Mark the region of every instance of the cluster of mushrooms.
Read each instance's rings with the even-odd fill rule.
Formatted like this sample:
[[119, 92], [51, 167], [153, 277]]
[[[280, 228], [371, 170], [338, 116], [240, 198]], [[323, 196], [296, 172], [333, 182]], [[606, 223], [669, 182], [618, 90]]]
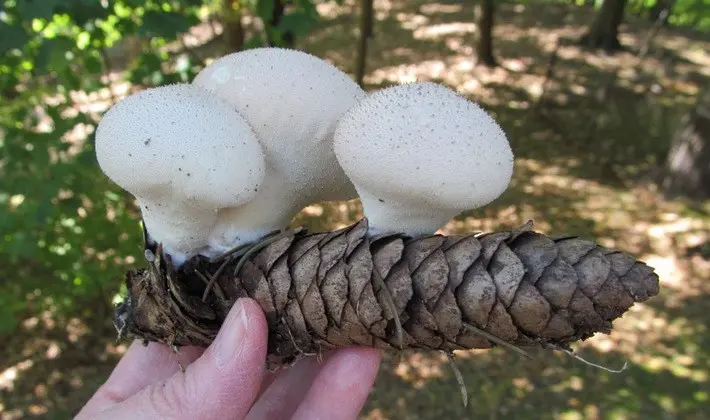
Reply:
[[513, 172], [513, 155], [504, 132], [484, 110], [447, 88], [434, 83], [422, 82], [389, 87], [367, 94], [346, 75], [328, 62], [303, 52], [278, 48], [259, 48], [231, 54], [214, 61], [197, 75], [192, 83], [162, 86], [138, 92], [117, 103], [103, 117], [96, 131], [96, 154], [103, 173], [136, 197], [150, 241], [159, 243], [177, 266], [195, 255], [215, 256], [288, 227], [294, 215], [310, 203], [361, 198], [371, 234], [401, 233], [414, 237], [431, 234], [461, 212], [488, 204], [506, 190]]

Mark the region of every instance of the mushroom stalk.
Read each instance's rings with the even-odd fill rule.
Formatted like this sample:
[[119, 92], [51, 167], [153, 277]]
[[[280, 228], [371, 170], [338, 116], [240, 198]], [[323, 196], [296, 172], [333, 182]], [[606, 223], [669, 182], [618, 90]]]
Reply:
[[[282, 180], [269, 171], [267, 166], [267, 172], [259, 191], [252, 201], [244, 205], [221, 210], [218, 215], [216, 223], [209, 237], [209, 251], [204, 254], [212, 257], [227, 252], [237, 246], [247, 243], [255, 242], [265, 237], [270, 233], [287, 228], [294, 215], [301, 208], [296, 209], [300, 204], [290, 204], [299, 202], [300, 198], [283, 191]], [[285, 205], [278, 205], [281, 201]]]

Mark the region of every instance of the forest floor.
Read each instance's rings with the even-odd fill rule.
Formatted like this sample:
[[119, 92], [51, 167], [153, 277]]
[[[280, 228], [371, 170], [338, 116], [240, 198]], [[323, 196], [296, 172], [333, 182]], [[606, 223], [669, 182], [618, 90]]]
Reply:
[[[661, 277], [661, 295], [635, 307], [614, 325], [613, 333], [594, 337], [576, 347], [580, 355], [593, 362], [616, 369], [628, 362], [628, 370], [614, 375], [551, 351], [534, 351], [532, 361], [503, 349], [461, 352], [456, 357], [471, 399], [467, 408], [462, 406], [457, 383], [444, 355], [412, 353], [399, 357], [387, 356], [362, 417], [366, 419], [506, 418], [537, 419], [698, 419], [710, 417], [710, 220], [710, 204], [665, 198], [655, 183], [675, 125], [692, 104], [699, 88], [710, 81], [710, 43], [691, 31], [663, 28], [644, 57], [636, 55], [652, 25], [640, 18], [629, 17], [621, 39], [627, 50], [614, 55], [582, 50], [573, 43], [593, 17], [592, 9], [560, 5], [501, 5], [495, 28], [495, 49], [502, 66], [492, 69], [476, 66], [473, 57], [473, 1], [376, 0], [376, 25], [368, 62], [367, 89], [416, 80], [430, 80], [443, 83], [479, 102], [496, 117], [509, 136], [517, 158], [514, 179], [509, 190], [493, 204], [452, 221], [443, 229], [444, 233], [497, 230], [519, 226], [531, 218], [539, 231], [580, 235], [631, 253], [655, 268]], [[111, 308], [97, 308], [95, 301], [71, 319], [58, 319], [49, 312], [26, 319], [18, 333], [2, 339], [0, 374], [0, 418], [64, 418], [75, 412], [107, 376], [126, 346], [115, 342], [115, 332], [108, 321]], [[299, 47], [329, 60], [348, 72], [354, 68], [357, 12], [347, 1], [344, 6], [320, 7], [326, 22]], [[343, 227], [360, 217], [358, 202], [308, 206], [293, 222], [317, 230]], [[551, 78], [545, 80], [553, 50], [557, 55]]]

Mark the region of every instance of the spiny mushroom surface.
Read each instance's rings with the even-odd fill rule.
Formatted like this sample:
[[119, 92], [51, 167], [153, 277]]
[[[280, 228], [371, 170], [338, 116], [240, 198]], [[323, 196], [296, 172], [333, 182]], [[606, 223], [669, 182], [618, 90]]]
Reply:
[[513, 168], [513, 155], [505, 134], [495, 121], [479, 106], [443, 86], [428, 82], [420, 82], [386, 88], [371, 94], [344, 115], [338, 125], [335, 136], [335, 152], [339, 162], [355, 186], [362, 200], [365, 214], [369, 220], [372, 235], [399, 232], [414, 236], [431, 234], [461, 212], [488, 204], [505, 191], [511, 179]]
[[266, 161], [266, 175], [263, 183], [254, 199], [245, 205], [219, 213], [218, 227], [210, 238], [210, 248], [225, 251], [241, 243], [257, 240], [270, 232], [286, 228], [294, 215], [304, 207], [315, 202], [356, 198], [356, 191], [336, 161], [333, 149], [333, 136], [337, 120], [364, 97], [364, 92], [348, 76], [326, 61], [299, 51], [277, 48], [259, 48], [236, 53], [219, 58], [197, 75], [193, 83], [209, 91], [227, 102], [249, 122], [263, 147]]
[[220, 209], [243, 205], [255, 197], [265, 175], [265, 163], [261, 147], [248, 123], [230, 106], [203, 89], [191, 84], [165, 86], [145, 90], [130, 96], [115, 105], [103, 116], [96, 133], [96, 152], [99, 164], [108, 177], [135, 196], [140, 206], [145, 226], [151, 240], [162, 243], [166, 251], [178, 265], [187, 258], [204, 251], [208, 244], [209, 235], [216, 226]]

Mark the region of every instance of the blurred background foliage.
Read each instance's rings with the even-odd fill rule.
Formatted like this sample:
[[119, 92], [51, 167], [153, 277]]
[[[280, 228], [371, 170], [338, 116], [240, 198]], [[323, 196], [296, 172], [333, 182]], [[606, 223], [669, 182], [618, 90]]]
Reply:
[[[423, 78], [444, 83], [485, 104], [507, 130], [519, 158], [516, 176], [510, 190], [494, 206], [461, 216], [444, 230], [449, 232], [510, 227], [531, 217], [541, 222], [537, 228], [590, 236], [664, 263], [669, 258], [699, 267], [695, 258], [675, 252], [684, 246], [674, 242], [663, 251], [653, 247], [649, 229], [663, 221], [692, 220], [687, 248], [707, 259], [708, 202], [667, 199], [655, 189], [682, 116], [689, 113], [709, 75], [710, 0], [605, 0], [621, 9], [623, 20], [614, 29], [622, 50], [618, 55], [579, 48], [578, 41], [595, 28], [593, 19], [604, 20], [603, 1], [482, 0], [402, 1], [252, 0], [0, 0], [0, 340], [5, 348], [0, 355], [0, 417], [34, 415], [50, 417], [68, 415], [95, 389], [122, 351], [112, 340], [111, 312], [125, 269], [141, 265], [142, 232], [133, 198], [112, 184], [97, 168], [92, 142], [94, 129], [105, 109], [129, 93], [152, 86], [190, 81], [210, 59], [233, 51], [267, 45], [299, 48], [331, 60], [369, 89]], [[534, 386], [492, 368], [489, 376], [501, 375], [500, 385], [485, 381], [470, 363], [462, 369], [475, 379], [471, 393], [485, 402], [478, 408], [492, 417], [537, 412], [524, 391]], [[702, 418], [709, 393], [678, 385], [648, 398], [669, 417], [652, 410], [644, 418]], [[294, 222], [315, 229], [332, 229], [353, 221], [361, 213], [357, 202], [310, 206]], [[443, 377], [436, 358], [417, 365], [417, 359], [405, 366], [392, 359], [382, 381], [400, 381], [407, 377]], [[427, 391], [428, 417], [469, 415], [449, 402], [458, 399], [455, 384], [447, 383], [443, 390]], [[697, 340], [709, 340], [699, 306], [693, 309], [694, 324], [672, 327], [684, 329], [681, 355], [696, 350], [707, 374], [708, 354], [697, 349]], [[59, 353], [69, 354], [64, 367], [13, 391], [10, 379]], [[409, 402], [381, 387], [366, 415], [372, 418], [416, 418], [416, 410], [391, 411], [386, 405]], [[634, 419], [634, 407], [607, 401], [611, 412], [618, 408]], [[579, 419], [605, 417], [582, 405]], [[697, 297], [707, 293], [707, 286], [698, 287], [688, 279]], [[649, 402], [644, 398], [627, 396], [631, 406]], [[503, 410], [503, 397], [518, 401]], [[672, 307], [674, 296], [658, 299]], [[620, 360], [600, 355], [607, 362]], [[639, 330], [621, 328], [632, 335]]]
[[72, 310], [76, 299], [99, 296], [105, 300], [115, 293], [117, 284], [106, 279], [118, 279], [139, 253], [140, 231], [131, 197], [117, 189], [97, 170], [91, 138], [100, 115], [116, 98], [115, 82], [127, 81], [133, 90], [164, 84], [190, 81], [204, 64], [200, 58], [184, 53], [188, 47], [180, 43], [180, 36], [203, 20], [239, 17], [249, 12], [268, 23], [242, 40], [243, 46], [282, 45], [287, 37], [304, 35], [319, 19], [313, 4], [306, 0], [300, 0], [273, 25], [276, 1], [224, 1], [179, 0], [173, 1], [13, 0], [4, 2], [0, 17], [0, 91], [2, 95], [0, 106], [0, 169], [0, 231], [2, 235], [0, 261], [0, 331], [9, 331], [17, 325], [17, 314], [27, 308], [28, 300], [38, 309], [48, 304], [60, 311]]

